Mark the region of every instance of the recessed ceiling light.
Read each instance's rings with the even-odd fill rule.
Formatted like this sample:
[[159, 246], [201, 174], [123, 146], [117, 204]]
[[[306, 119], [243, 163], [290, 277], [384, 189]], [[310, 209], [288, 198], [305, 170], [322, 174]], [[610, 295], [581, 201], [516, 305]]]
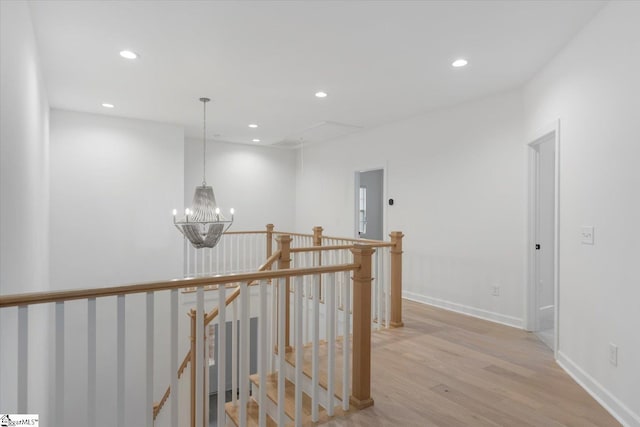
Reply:
[[468, 63], [468, 61], [464, 59], [457, 59], [451, 64], [452, 66], [457, 68], [466, 66]]
[[109, 103], [102, 103], [102, 106], [106, 108], [114, 108], [114, 105]]
[[256, 128], [259, 126], [256, 124], [252, 124], [254, 123], [250, 124], [247, 126], [250, 128]]
[[315, 93], [315, 96], [319, 98], [323, 98], [327, 97], [327, 93], [322, 91], [320, 91]]
[[120, 56], [127, 59], [135, 59], [139, 56], [136, 53], [128, 50], [124, 50], [120, 52]]
[[260, 139], [255, 138], [257, 139], [252, 139], [252, 142], [257, 142], [255, 143], [260, 142], [260, 140]]

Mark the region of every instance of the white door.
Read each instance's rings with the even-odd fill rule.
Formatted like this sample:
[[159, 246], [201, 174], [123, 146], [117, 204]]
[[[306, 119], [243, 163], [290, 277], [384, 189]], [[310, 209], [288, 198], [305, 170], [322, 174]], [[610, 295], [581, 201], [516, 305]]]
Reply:
[[356, 173], [356, 208], [357, 212], [356, 225], [356, 236], [362, 238], [378, 240], [383, 240], [383, 196], [384, 170], [378, 169]]
[[536, 314], [535, 331], [543, 342], [553, 350], [555, 341], [555, 327], [554, 323], [555, 307], [555, 269], [554, 265], [555, 255], [554, 251], [555, 239], [555, 134], [551, 134], [532, 147], [536, 152], [536, 186], [537, 190], [535, 211], [536, 221], [535, 255], [536, 305]]

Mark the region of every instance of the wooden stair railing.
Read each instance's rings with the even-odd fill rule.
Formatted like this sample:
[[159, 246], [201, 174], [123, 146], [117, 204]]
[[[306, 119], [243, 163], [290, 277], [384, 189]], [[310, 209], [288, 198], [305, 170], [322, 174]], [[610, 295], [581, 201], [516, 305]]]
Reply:
[[[280, 251], [277, 251], [269, 256], [269, 258], [258, 268], [258, 272], [270, 270], [272, 266], [280, 257]], [[169, 385], [162, 398], [158, 403], [154, 404], [153, 413], [153, 419], [156, 419], [160, 411], [166, 402], [171, 392], [171, 388]], [[184, 371], [191, 361], [193, 363], [193, 349], [190, 349], [185, 356], [177, 372], [178, 378], [181, 378]], [[217, 316], [219, 312], [219, 308], [215, 306], [210, 312], [205, 315], [205, 327], [209, 325]], [[240, 288], [238, 285], [233, 292], [225, 299], [225, 307], [230, 305], [240, 294]], [[195, 312], [193, 309], [187, 314], [190, 316], [192, 325], [192, 330], [195, 330]], [[195, 394], [195, 381], [193, 381], [193, 377], [195, 374], [195, 369], [192, 372], [192, 393]], [[259, 282], [254, 281], [249, 284], [254, 285]], [[195, 402], [193, 394], [192, 396], [192, 403]]]
[[[391, 248], [391, 275], [395, 283], [401, 280], [402, 233], [396, 232], [391, 234], [392, 242], [376, 242], [361, 244], [362, 240], [341, 239], [354, 245], [350, 248], [355, 260], [351, 263], [346, 261], [328, 266], [313, 264], [306, 268], [299, 268], [296, 264], [292, 268], [269, 272], [273, 263], [282, 259], [282, 252], [272, 253], [257, 272], [244, 272], [232, 275], [214, 276], [100, 288], [0, 296], [0, 308], [18, 307], [18, 336], [27, 336], [28, 319], [27, 314], [30, 306], [38, 304], [55, 303], [56, 322], [55, 327], [56, 336], [64, 330], [64, 303], [76, 300], [88, 300], [89, 321], [95, 317], [95, 299], [106, 297], [117, 297], [118, 323], [118, 351], [124, 353], [124, 345], [119, 342], [124, 340], [124, 309], [125, 296], [147, 293], [147, 326], [147, 330], [153, 331], [153, 292], [172, 291], [172, 311], [177, 314], [177, 291], [191, 287], [197, 287], [200, 308], [203, 300], [202, 291], [205, 286], [225, 286], [239, 282], [246, 291], [246, 286], [261, 283], [261, 293], [271, 280], [275, 279], [280, 281], [280, 295], [285, 295], [284, 283], [286, 279], [312, 276], [316, 282], [321, 276], [349, 272], [353, 272], [354, 307], [351, 313], [354, 324], [353, 340], [354, 348], [364, 350], [360, 352], [354, 350], [351, 364], [356, 368], [351, 379], [353, 386], [349, 396], [354, 406], [365, 407], [372, 404], [369, 381], [370, 355], [366, 349], [370, 344], [371, 315], [371, 255], [375, 247]], [[120, 388], [124, 381], [124, 363], [118, 361], [118, 401], [116, 411], [119, 420], [124, 419], [123, 400], [124, 393]], [[166, 403], [172, 391], [170, 386], [156, 405], [147, 403], [149, 421], [155, 419]], [[202, 323], [197, 325], [199, 330], [217, 318], [221, 324], [222, 315], [217, 308], [208, 313], [198, 312]], [[228, 306], [242, 293], [241, 299], [250, 294], [237, 288], [227, 298], [221, 289], [220, 308]], [[178, 369], [177, 378], [181, 377], [194, 356], [195, 351], [189, 351]], [[393, 326], [401, 326], [401, 305], [393, 303], [396, 314], [391, 316]], [[19, 370], [18, 385], [26, 391], [26, 370], [23, 363]], [[151, 401], [153, 371], [147, 370], [147, 402]], [[56, 353], [64, 354], [64, 340], [56, 340]], [[147, 357], [152, 363], [153, 340], [147, 342]], [[56, 419], [64, 420], [63, 407], [56, 406]], [[267, 245], [272, 244], [274, 232], [269, 226]], [[394, 287], [395, 298], [400, 302], [401, 287]], [[319, 246], [314, 251], [331, 250], [331, 245]], [[18, 348], [18, 355], [26, 356], [28, 348]], [[64, 357], [57, 357], [56, 366], [64, 366]], [[302, 248], [290, 248], [289, 253], [306, 250]], [[349, 245], [332, 245], [346, 250]], [[202, 334], [197, 336], [199, 347], [203, 338]], [[283, 320], [281, 337], [285, 336]], [[88, 388], [91, 395], [92, 387], [90, 383]], [[178, 341], [172, 337], [172, 344]], [[278, 356], [284, 358], [284, 351]], [[25, 356], [17, 360], [26, 360]], [[175, 363], [175, 352], [172, 357]], [[278, 343], [284, 347], [284, 342]], [[172, 376], [173, 382], [177, 376]]]
[[[225, 405], [225, 412], [234, 426], [256, 425], [266, 421], [266, 426], [312, 425], [330, 420], [333, 416], [341, 416], [352, 410], [362, 410], [374, 404], [371, 394], [371, 296], [372, 286], [371, 261], [374, 250], [371, 246], [356, 243], [350, 247], [353, 258], [352, 282], [353, 288], [353, 309], [351, 315], [344, 313], [343, 339], [335, 336], [335, 324], [327, 324], [327, 341], [320, 343], [317, 330], [308, 344], [302, 339], [302, 291], [305, 283], [299, 280], [291, 281], [295, 288], [295, 338], [292, 342], [296, 346], [289, 351], [277, 351], [285, 346], [285, 324], [287, 317], [283, 310], [279, 310], [276, 318], [270, 321], [278, 323], [278, 347], [269, 349], [269, 357], [275, 356], [277, 369], [269, 371], [259, 367], [259, 373], [250, 376], [253, 392], [245, 408], [228, 401]], [[336, 313], [335, 292], [337, 284], [335, 276], [327, 275], [326, 280], [326, 300], [329, 307], [328, 321]], [[316, 307], [318, 303], [319, 276], [313, 276]], [[342, 362], [336, 365], [337, 342], [341, 343]], [[326, 365], [326, 371], [320, 370], [320, 350], [325, 354], [322, 366]], [[280, 281], [279, 292], [285, 292], [284, 281]], [[319, 320], [317, 312], [314, 307], [315, 326]], [[246, 412], [244, 422], [239, 414], [242, 409]], [[278, 294], [278, 300], [284, 304], [284, 295]], [[353, 330], [349, 326], [349, 318], [353, 318]], [[322, 248], [316, 247], [311, 251], [320, 252]], [[280, 242], [289, 242], [286, 238]]]
[[[347, 239], [322, 236], [322, 227], [314, 227], [313, 247], [291, 248], [291, 235], [306, 236], [298, 233], [274, 233], [272, 224], [267, 226], [267, 261], [259, 267], [258, 272], [269, 270], [277, 260], [279, 270], [290, 268], [290, 254], [300, 252], [317, 252], [318, 265], [322, 265], [321, 251], [352, 249], [355, 264], [360, 264], [361, 268], [354, 273], [354, 302], [359, 301], [358, 318], [354, 318], [354, 328], [359, 330], [358, 337], [364, 341], [354, 342], [353, 360], [360, 361], [353, 373], [353, 390], [349, 400], [352, 405], [360, 410], [374, 404], [370, 394], [370, 338], [371, 328], [370, 321], [372, 317], [371, 308], [371, 285], [372, 279], [371, 256], [375, 248], [390, 248], [391, 301], [390, 314], [387, 326], [396, 327], [402, 326], [402, 239], [404, 235], [400, 232], [390, 233], [391, 242], [371, 241], [360, 239]], [[285, 353], [291, 352], [289, 324], [289, 292], [287, 292], [285, 307], [286, 316]], [[188, 351], [178, 373], [179, 379], [190, 362], [194, 365], [195, 354], [193, 349]], [[154, 407], [154, 421], [171, 393], [170, 385], [162, 398]], [[218, 306], [205, 315], [205, 327], [215, 320], [219, 313]], [[229, 306], [240, 294], [240, 287], [236, 287], [232, 293], [225, 299], [225, 307]], [[192, 406], [195, 401], [195, 370], [191, 371]], [[346, 243], [322, 246], [323, 238]], [[278, 251], [272, 254], [271, 244], [274, 238], [278, 245]], [[195, 312], [190, 310], [191, 324], [195, 326]], [[290, 289], [290, 278], [286, 277], [286, 288]], [[258, 285], [257, 280], [247, 285]], [[369, 264], [362, 266], [363, 261]]]

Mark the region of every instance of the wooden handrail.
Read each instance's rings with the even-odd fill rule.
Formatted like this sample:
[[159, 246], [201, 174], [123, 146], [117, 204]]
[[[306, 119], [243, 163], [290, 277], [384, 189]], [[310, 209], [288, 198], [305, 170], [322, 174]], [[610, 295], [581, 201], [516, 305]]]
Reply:
[[190, 287], [241, 282], [252, 282], [262, 280], [338, 272], [351, 271], [359, 268], [359, 264], [341, 264], [328, 266], [289, 269], [287, 270], [276, 270], [205, 277], [184, 279], [175, 279], [170, 281], [152, 282], [133, 285], [87, 289], [19, 294], [0, 296], [0, 308], [44, 303], [59, 302], [82, 299], [160, 291]]
[[228, 235], [232, 235], [249, 234], [265, 234], [268, 232], [264, 230], [258, 230], [256, 231], [228, 231], [222, 234]]
[[[394, 243], [386, 241], [380, 240], [367, 239], [359, 238], [349, 238], [329, 236], [322, 235], [321, 237], [324, 241], [326, 239], [339, 240], [362, 244], [366, 244], [375, 247], [393, 247]], [[273, 234], [283, 235], [300, 236], [313, 238], [314, 234], [297, 233], [289, 232], [274, 231]]]
[[[209, 323], [215, 319], [219, 313], [219, 308], [215, 307], [211, 312], [206, 315], [205, 316], [205, 326], [209, 325]], [[240, 288], [239, 286], [226, 298], [225, 303], [225, 307], [231, 304], [240, 294]]]
[[166, 402], [170, 394], [170, 386], [166, 391], [159, 403], [155, 404], [153, 408], [153, 419], [155, 420], [159, 412], [162, 408]]
[[375, 247], [382, 246], [394, 246], [391, 242], [380, 240], [366, 239], [360, 238], [348, 238], [340, 237], [324, 236], [323, 234], [322, 238], [327, 239], [347, 241], [355, 243], [364, 244]]
[[191, 354], [190, 349], [185, 356], [185, 357], [178, 370], [178, 378], [180, 378], [185, 370], [189, 363]]
[[313, 234], [303, 233], [288, 232], [282, 231], [273, 231], [273, 234], [280, 235], [286, 235], [304, 237], [313, 237]]
[[[348, 245], [344, 245], [322, 246], [302, 247], [296, 248], [291, 248], [290, 251], [291, 253], [312, 252], [319, 252], [324, 251], [339, 250], [350, 249], [354, 248], [354, 244], [350, 244]], [[386, 243], [385, 245], [377, 246], [378, 247], [384, 247], [388, 246], [391, 247], [394, 245], [390, 243]], [[372, 245], [368, 245], [371, 247], [377, 247]]]
[[280, 255], [280, 251], [277, 251], [271, 255], [258, 269], [258, 271], [266, 271], [279, 259]]

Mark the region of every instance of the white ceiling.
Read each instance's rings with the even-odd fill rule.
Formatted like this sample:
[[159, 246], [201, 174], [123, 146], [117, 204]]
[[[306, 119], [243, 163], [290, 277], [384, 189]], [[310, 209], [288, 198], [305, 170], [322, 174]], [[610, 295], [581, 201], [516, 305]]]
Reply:
[[[249, 144], [253, 138], [261, 139], [260, 144], [272, 144], [287, 140], [322, 140], [336, 135], [336, 130], [357, 131], [519, 86], [551, 59], [603, 6], [600, 1], [143, 1], [31, 1], [31, 6], [51, 107], [185, 125], [187, 136], [200, 137], [202, 130], [202, 105], [197, 99], [206, 95], [214, 101], [208, 105], [208, 138]], [[138, 60], [128, 62], [117, 54], [125, 48], [141, 54]], [[453, 69], [450, 63], [460, 56], [469, 59], [468, 67]], [[330, 94], [322, 100], [313, 96], [318, 89]], [[106, 101], [117, 107], [108, 111], [100, 105]], [[248, 129], [248, 123], [259, 123], [259, 129]]]

